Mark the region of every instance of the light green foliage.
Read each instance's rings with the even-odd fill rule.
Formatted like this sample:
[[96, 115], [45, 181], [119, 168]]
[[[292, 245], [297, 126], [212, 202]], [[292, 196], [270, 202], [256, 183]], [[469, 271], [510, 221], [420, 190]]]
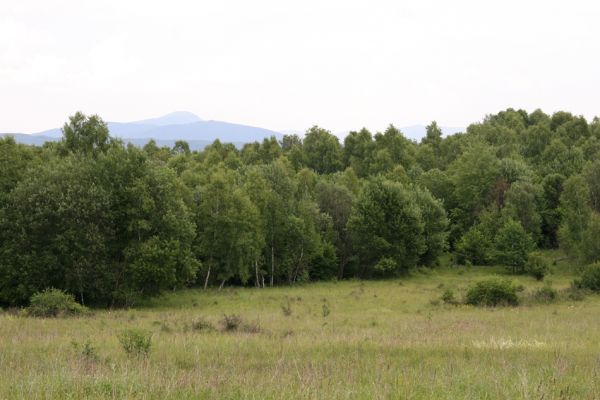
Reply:
[[123, 349], [128, 356], [148, 356], [151, 350], [152, 336], [151, 332], [140, 329], [129, 329], [120, 333], [118, 336], [119, 341]]
[[48, 289], [44, 291], [36, 293], [31, 297], [29, 305], [26, 310], [27, 315], [35, 317], [42, 317], [46, 318], [51, 317], [65, 317], [86, 314], [88, 310], [76, 302], [73, 296], [57, 289]]
[[562, 220], [558, 234], [561, 247], [571, 255], [580, 257], [582, 251], [581, 246], [589, 221], [592, 211], [589, 205], [590, 200], [589, 189], [583, 177], [578, 174], [566, 180], [564, 184], [564, 189], [560, 198], [560, 207], [562, 216]]
[[522, 271], [527, 261], [528, 253], [533, 249], [534, 244], [530, 236], [524, 229], [520, 223], [509, 218], [498, 231], [494, 240], [495, 244], [495, 258], [498, 263], [512, 268], [513, 272], [517, 272]]
[[95, 115], [89, 117], [78, 111], [76, 114], [69, 118], [69, 122], [64, 125], [63, 130], [63, 142], [65, 149], [71, 152], [80, 152], [89, 155], [93, 155], [107, 150], [110, 144], [110, 139], [108, 127], [99, 116]]

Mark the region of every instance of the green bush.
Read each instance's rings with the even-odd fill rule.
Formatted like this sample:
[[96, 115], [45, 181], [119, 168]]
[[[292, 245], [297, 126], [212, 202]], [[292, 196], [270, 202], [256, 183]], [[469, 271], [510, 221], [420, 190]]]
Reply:
[[539, 281], [543, 280], [545, 276], [549, 271], [549, 267], [547, 261], [543, 257], [538, 254], [534, 253], [530, 253], [527, 258], [527, 262], [525, 265], [525, 273], [532, 276]]
[[582, 288], [588, 289], [594, 292], [600, 292], [600, 262], [597, 262], [588, 266], [587, 266], [578, 282], [578, 286]]
[[36, 293], [30, 297], [30, 304], [26, 311], [27, 315], [46, 318], [51, 317], [72, 316], [84, 314], [88, 312], [87, 308], [86, 308], [75, 301], [74, 296], [57, 289], [48, 289], [44, 291]]
[[558, 297], [558, 293], [557, 290], [548, 285], [546, 285], [541, 288], [537, 289], [533, 294], [533, 298], [537, 301], [540, 302], [549, 303], [554, 301]]
[[495, 237], [495, 258], [497, 263], [509, 267], [515, 273], [520, 273], [524, 272], [526, 262], [528, 258], [528, 254], [534, 246], [532, 239], [519, 222], [509, 219], [505, 223], [498, 231]]
[[455, 297], [454, 293], [452, 289], [447, 289], [441, 294], [441, 299], [445, 304], [449, 304], [453, 305], [457, 304], [457, 301]]
[[500, 306], [515, 306], [519, 304], [516, 288], [511, 282], [495, 279], [490, 279], [492, 280], [481, 281], [470, 287], [467, 291], [465, 300], [466, 304], [491, 307]]
[[456, 246], [456, 260], [458, 264], [465, 265], [485, 265], [489, 263], [491, 256], [492, 248], [492, 244], [489, 239], [478, 227], [474, 226], [463, 235]]
[[151, 333], [144, 330], [136, 329], [130, 329], [125, 331], [124, 331], [119, 334], [119, 340], [123, 348], [127, 355], [142, 356], [146, 356], [149, 354], [151, 346]]
[[241, 327], [243, 323], [242, 318], [238, 315], [233, 314], [231, 315], [227, 315], [225, 314], [221, 320], [221, 324], [223, 328], [224, 331], [236, 331]]

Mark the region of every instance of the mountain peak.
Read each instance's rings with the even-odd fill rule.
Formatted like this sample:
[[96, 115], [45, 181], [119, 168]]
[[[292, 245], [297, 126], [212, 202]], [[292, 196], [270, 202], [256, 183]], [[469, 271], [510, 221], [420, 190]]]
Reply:
[[141, 120], [133, 122], [134, 124], [151, 125], [159, 126], [174, 125], [178, 125], [192, 123], [201, 121], [203, 120], [193, 113], [185, 111], [177, 111], [155, 118]]

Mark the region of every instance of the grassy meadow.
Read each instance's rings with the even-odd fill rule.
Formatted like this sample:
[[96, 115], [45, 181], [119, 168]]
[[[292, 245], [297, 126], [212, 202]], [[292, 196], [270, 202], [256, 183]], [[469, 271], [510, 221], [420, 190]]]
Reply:
[[[415, 273], [403, 279], [380, 281], [345, 281], [263, 289], [230, 287], [222, 290], [187, 290], [162, 296], [130, 310], [96, 311], [88, 317], [48, 319], [28, 318], [6, 311], [0, 315], [0, 399], [98, 398], [171, 399], [175, 398], [280, 399], [286, 398], [397, 399], [535, 399], [600, 398], [600, 298], [592, 295], [580, 301], [562, 299], [549, 305], [526, 301], [518, 307], [488, 309], [462, 305], [451, 306], [437, 300], [445, 288], [452, 288], [460, 299], [469, 283], [495, 275], [504, 275], [503, 268], [447, 268]], [[141, 329], [153, 335], [148, 356], [126, 355], [118, 336], [127, 329]], [[556, 289], [567, 288], [575, 275], [554, 273], [546, 278]], [[237, 331], [224, 331], [221, 325], [222, 316], [236, 314], [244, 321]], [[526, 287], [521, 297], [543, 285], [531, 277], [506, 277]]]

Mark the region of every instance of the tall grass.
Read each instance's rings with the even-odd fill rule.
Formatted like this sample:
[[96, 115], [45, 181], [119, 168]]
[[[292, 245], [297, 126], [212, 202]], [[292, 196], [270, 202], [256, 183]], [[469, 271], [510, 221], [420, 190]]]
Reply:
[[[35, 319], [4, 313], [0, 317], [0, 399], [92, 398], [189, 399], [237, 398], [258, 399], [306, 398], [378, 399], [389, 398], [457, 399], [596, 398], [600, 392], [600, 298], [593, 296], [579, 302], [564, 300], [548, 304], [533, 304], [512, 308], [484, 309], [461, 305], [432, 304], [447, 289], [452, 289], [458, 300], [472, 282], [502, 273], [501, 268], [471, 268], [440, 269], [394, 281], [353, 281], [268, 289], [188, 290], [155, 299], [134, 310], [96, 311], [93, 316], [69, 319]], [[147, 357], [128, 357], [119, 340], [119, 332], [139, 329], [152, 335], [152, 347]], [[239, 315], [243, 321], [261, 326], [257, 331], [219, 329], [224, 315]], [[527, 276], [512, 279], [531, 293], [544, 285]], [[552, 276], [553, 288], [567, 288], [572, 276], [561, 274]], [[85, 357], [75, 343], [87, 343], [95, 357]], [[281, 305], [286, 304], [293, 298], [293, 312], [286, 316]], [[199, 322], [212, 329], [191, 329]]]

